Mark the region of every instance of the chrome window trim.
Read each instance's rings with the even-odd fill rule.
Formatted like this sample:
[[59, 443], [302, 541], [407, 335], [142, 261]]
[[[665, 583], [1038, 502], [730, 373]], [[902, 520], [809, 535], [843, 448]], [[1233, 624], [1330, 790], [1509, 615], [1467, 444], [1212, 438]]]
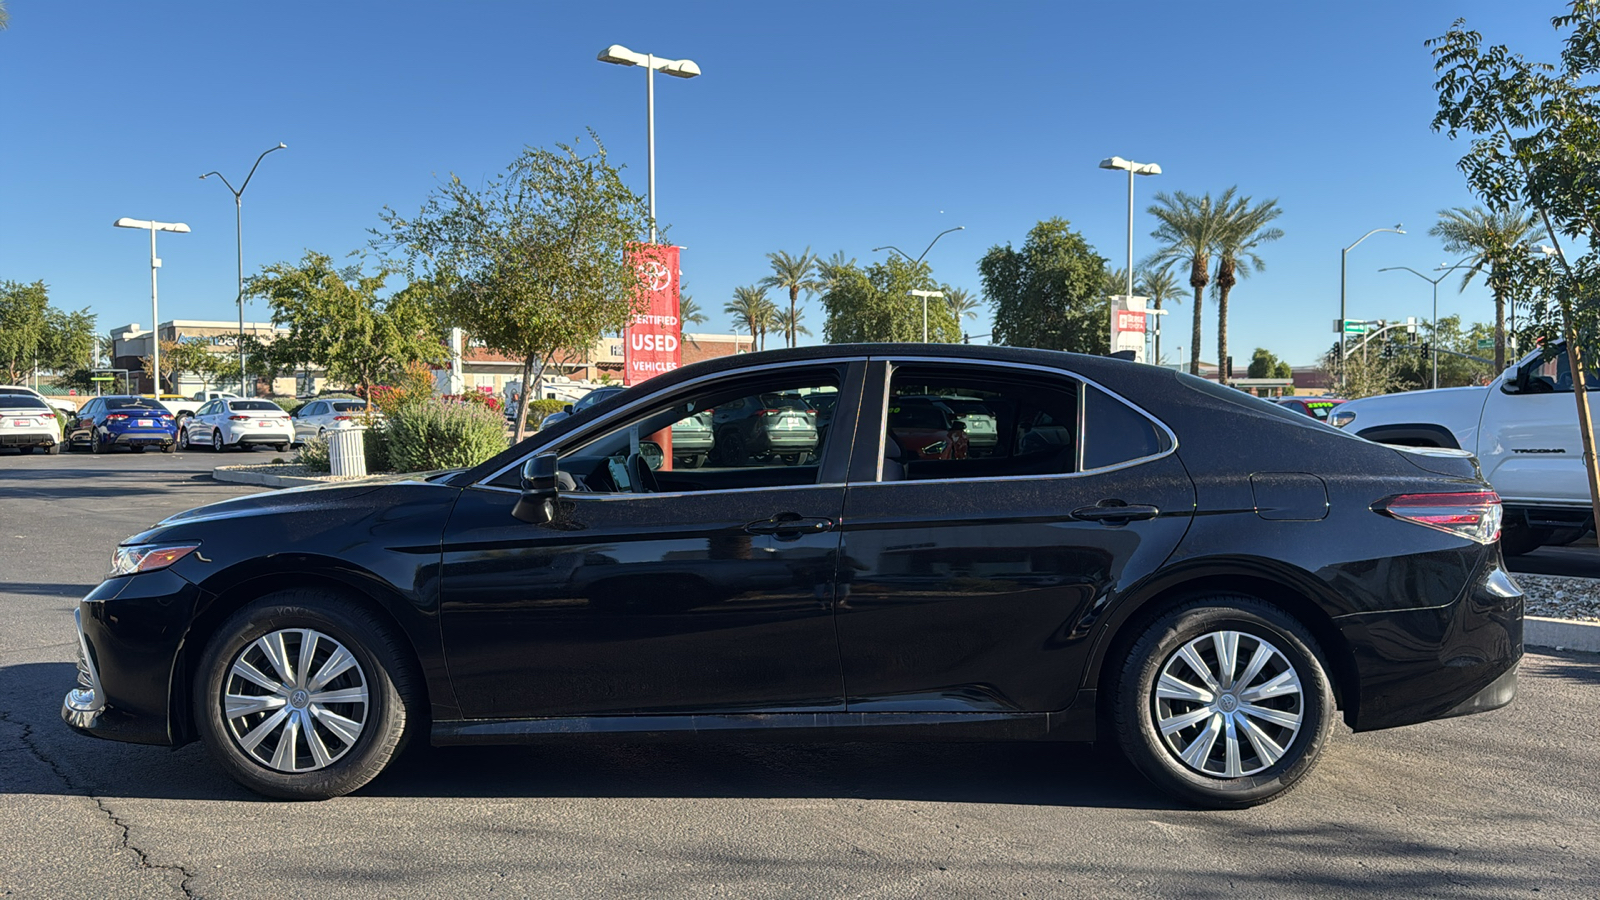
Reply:
[[[1178, 447], [1178, 436], [1163, 422], [1116, 392], [1089, 378], [1067, 369], [1010, 361], [965, 359], [941, 357], [914, 357], [890, 356], [887, 360], [884, 412], [879, 421], [880, 440], [887, 432], [887, 408], [894, 371], [903, 364], [924, 365], [948, 365], [1010, 368], [1036, 371], [1058, 376], [1065, 375], [1079, 382], [1078, 397], [1077, 472], [1046, 475], [1016, 475], [920, 479], [886, 482], [882, 480], [881, 451], [876, 481], [850, 484], [852, 488], [878, 484], [921, 484], [974, 483], [1019, 480], [1056, 480], [1109, 473], [1155, 461], [1175, 453]], [[1163, 452], [1085, 471], [1082, 466], [1084, 441], [1086, 388], [1091, 386], [1117, 400], [1149, 421], [1168, 437], [1171, 445]]]
[[[637, 493], [629, 492], [563, 492], [559, 495], [562, 500], [588, 499], [602, 501], [609, 501], [627, 499], [693, 497], [730, 494], [761, 491], [765, 492], [847, 487], [845, 483], [829, 483], [717, 489], [695, 491], [680, 491]], [[520, 490], [498, 486], [478, 483], [467, 488], [521, 495]]]
[[[704, 382], [786, 369], [846, 365], [865, 362], [870, 358], [863, 356], [846, 356], [770, 363], [729, 371], [709, 373], [664, 389], [649, 393], [564, 437], [559, 445], [542, 447], [468, 486], [521, 493], [513, 489], [494, 486], [489, 483], [521, 465], [533, 456], [549, 452], [560, 454], [566, 447], [574, 447], [588, 440], [591, 434], [651, 403], [664, 394], [690, 388]], [[658, 493], [649, 496], [698, 495], [712, 493], [731, 493], [748, 490], [768, 490], [772, 488], [734, 488], [703, 491]], [[814, 484], [802, 487], [822, 487]], [[628, 494], [620, 496], [642, 496]]]

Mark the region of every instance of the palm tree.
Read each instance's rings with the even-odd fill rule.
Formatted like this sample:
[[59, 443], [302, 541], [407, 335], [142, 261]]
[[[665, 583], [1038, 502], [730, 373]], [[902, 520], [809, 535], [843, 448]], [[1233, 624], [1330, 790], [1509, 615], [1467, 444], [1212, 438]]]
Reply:
[[781, 313], [779, 307], [770, 299], [765, 297], [763, 292], [758, 311], [757, 324], [760, 340], [759, 349], [765, 351], [765, 341], [768, 331], [779, 328]]
[[977, 315], [978, 300], [971, 292], [964, 288], [945, 286], [941, 289], [945, 295], [945, 300], [959, 327], [964, 318], [976, 319]]
[[816, 292], [824, 294], [831, 290], [835, 282], [846, 272], [856, 267], [856, 258], [851, 258], [846, 262], [843, 251], [836, 251], [829, 259], [816, 261]]
[[[1137, 273], [1135, 289], [1137, 294], [1147, 297], [1151, 308], [1161, 311], [1163, 304], [1181, 302], [1183, 290], [1169, 265], [1156, 269], [1142, 268]], [[1161, 332], [1161, 320], [1158, 315], [1154, 325], [1153, 346], [1154, 358], [1157, 365], [1161, 364], [1160, 336]]]
[[703, 324], [708, 321], [707, 317], [700, 309], [697, 303], [690, 294], [686, 292], [688, 285], [686, 281], [680, 284], [679, 316], [680, 334], [684, 331], [683, 325], [692, 324]]
[[[791, 308], [786, 321], [798, 323], [797, 310], [798, 297], [801, 291], [811, 293], [819, 290], [820, 284], [815, 278], [819, 257], [811, 253], [809, 245], [798, 258], [782, 251], [767, 254], [773, 273], [761, 280], [760, 286], [787, 289]], [[791, 331], [785, 331], [787, 346], [795, 346], [795, 334]]]
[[802, 335], [810, 336], [811, 332], [801, 322], [804, 315], [804, 310], [795, 310], [792, 315], [778, 308], [775, 312], [774, 325], [786, 334], [793, 335]]
[[753, 285], [735, 288], [732, 300], [726, 304], [723, 311], [734, 318], [736, 326], [741, 324], [750, 332], [752, 340], [752, 349], [755, 349], [759, 333], [763, 333], [769, 323], [770, 311], [774, 306], [766, 296], [766, 289]]
[[1146, 268], [1161, 268], [1174, 263], [1185, 263], [1190, 267], [1189, 283], [1194, 295], [1194, 313], [1190, 360], [1191, 374], [1198, 374], [1202, 333], [1202, 303], [1204, 290], [1210, 280], [1209, 263], [1223, 220], [1220, 210], [1232, 204], [1235, 188], [1231, 188], [1214, 202], [1209, 193], [1200, 198], [1178, 191], [1171, 195], [1164, 192], [1158, 193], [1147, 212], [1158, 219], [1159, 223], [1152, 236], [1165, 245], [1144, 261]]
[[[1218, 303], [1218, 343], [1219, 383], [1226, 384], [1231, 374], [1228, 370], [1227, 321], [1230, 292], [1238, 281], [1264, 269], [1264, 263], [1258, 252], [1262, 245], [1280, 239], [1284, 233], [1281, 228], [1267, 226], [1283, 212], [1274, 198], [1252, 206], [1250, 197], [1246, 196], [1218, 207], [1224, 218], [1224, 224], [1219, 230], [1214, 246], [1217, 259], [1217, 272], [1214, 284], [1214, 294]], [[1231, 187], [1226, 197], [1233, 193]]]
[[1103, 300], [1114, 296], [1125, 294], [1127, 289], [1127, 269], [1108, 269], [1103, 272], [1102, 279], [1101, 296]]
[[1462, 207], [1440, 211], [1438, 222], [1429, 229], [1429, 234], [1442, 239], [1447, 252], [1474, 254], [1460, 286], [1463, 291], [1477, 273], [1487, 270], [1487, 279], [1495, 300], [1495, 372], [1505, 369], [1505, 309], [1509, 288], [1509, 265], [1516, 256], [1527, 252], [1526, 244], [1547, 239], [1547, 232], [1538, 222], [1535, 214], [1518, 205], [1497, 211], [1489, 211], [1478, 205], [1470, 209]]

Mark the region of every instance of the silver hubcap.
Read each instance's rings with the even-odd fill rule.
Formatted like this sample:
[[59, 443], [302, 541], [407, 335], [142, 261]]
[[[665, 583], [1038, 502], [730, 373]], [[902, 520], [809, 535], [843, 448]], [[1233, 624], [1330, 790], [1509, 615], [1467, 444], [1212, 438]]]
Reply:
[[1165, 660], [1156, 685], [1150, 713], [1168, 751], [1188, 768], [1206, 775], [1227, 778], [1249, 776], [1265, 770], [1282, 758], [1301, 728], [1304, 714], [1304, 697], [1299, 675], [1284, 654], [1269, 642], [1248, 633], [1221, 630], [1191, 640]]
[[286, 629], [264, 635], [240, 650], [230, 665], [221, 702], [224, 719], [236, 744], [259, 763], [280, 772], [301, 773], [322, 769], [341, 759], [355, 744], [364, 730], [368, 712], [368, 686], [355, 657], [337, 640], [311, 629]]

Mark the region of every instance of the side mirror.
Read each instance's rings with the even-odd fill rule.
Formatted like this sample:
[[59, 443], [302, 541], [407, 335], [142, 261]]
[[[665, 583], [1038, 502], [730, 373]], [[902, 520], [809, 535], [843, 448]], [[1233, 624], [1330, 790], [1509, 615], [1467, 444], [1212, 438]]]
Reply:
[[522, 492], [512, 513], [516, 519], [533, 524], [545, 524], [553, 520], [556, 512], [558, 459], [554, 453], [547, 453], [533, 457], [524, 464], [521, 477]]
[[567, 414], [572, 414], [574, 410], [574, 405], [569, 403], [563, 406], [562, 411]]
[[664, 452], [660, 444], [653, 441], [640, 441], [639, 454], [651, 470], [659, 470], [664, 462]]

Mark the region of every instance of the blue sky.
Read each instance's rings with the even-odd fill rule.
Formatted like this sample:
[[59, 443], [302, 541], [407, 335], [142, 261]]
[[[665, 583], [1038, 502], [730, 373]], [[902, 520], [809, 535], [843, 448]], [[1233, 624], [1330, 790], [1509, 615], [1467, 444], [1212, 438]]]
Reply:
[[[1473, 203], [1454, 164], [1466, 147], [1428, 129], [1436, 103], [1427, 39], [1461, 16], [1493, 41], [1551, 59], [1559, 46], [1548, 19], [1564, 7], [1553, 0], [1417, 0], [1324, 4], [1270, 2], [748, 3], [129, 3], [10, 0], [11, 28], [0, 34], [5, 136], [0, 154], [0, 279], [49, 283], [55, 305], [97, 311], [102, 329], [150, 319], [147, 237], [110, 226], [120, 216], [187, 222], [194, 233], [161, 237], [161, 318], [233, 319], [235, 240], [232, 195], [199, 173], [218, 168], [238, 185], [259, 152], [282, 141], [290, 146], [266, 159], [244, 198], [246, 272], [314, 250], [338, 256], [363, 248], [384, 204], [411, 213], [439, 179], [454, 173], [471, 182], [501, 170], [527, 144], [548, 146], [595, 129], [641, 195], [645, 188], [645, 74], [594, 59], [610, 43], [699, 63], [700, 79], [657, 78], [658, 215], [684, 250], [683, 275], [716, 330], [732, 330], [721, 308], [735, 287], [760, 279], [770, 250], [843, 252], [866, 262], [883, 243], [918, 253], [939, 230], [963, 224], [928, 254], [938, 279], [979, 292], [976, 262], [994, 244], [1020, 244], [1036, 220], [1062, 215], [1118, 267], [1126, 257], [1126, 176], [1095, 168], [1108, 155], [1159, 162], [1166, 174], [1137, 181], [1136, 257], [1153, 249], [1145, 208], [1155, 191], [1218, 192], [1233, 184], [1258, 199], [1278, 198], [1286, 237], [1266, 250], [1267, 269], [1234, 291], [1228, 339], [1237, 361], [1262, 345], [1301, 365], [1331, 346], [1338, 308], [1339, 250], [1369, 229], [1404, 222], [1408, 235], [1378, 234], [1349, 254], [1351, 318], [1428, 317], [1430, 286], [1384, 265], [1428, 269], [1448, 260], [1427, 230], [1440, 208]], [[1493, 305], [1479, 286], [1458, 294], [1453, 279], [1440, 286], [1440, 312], [1487, 322]], [[1187, 300], [1163, 335], [1166, 349], [1189, 344]], [[1215, 358], [1215, 312], [1207, 299], [1204, 359]], [[814, 300], [805, 322], [820, 336], [823, 315]], [[989, 331], [987, 313], [967, 331]]]

